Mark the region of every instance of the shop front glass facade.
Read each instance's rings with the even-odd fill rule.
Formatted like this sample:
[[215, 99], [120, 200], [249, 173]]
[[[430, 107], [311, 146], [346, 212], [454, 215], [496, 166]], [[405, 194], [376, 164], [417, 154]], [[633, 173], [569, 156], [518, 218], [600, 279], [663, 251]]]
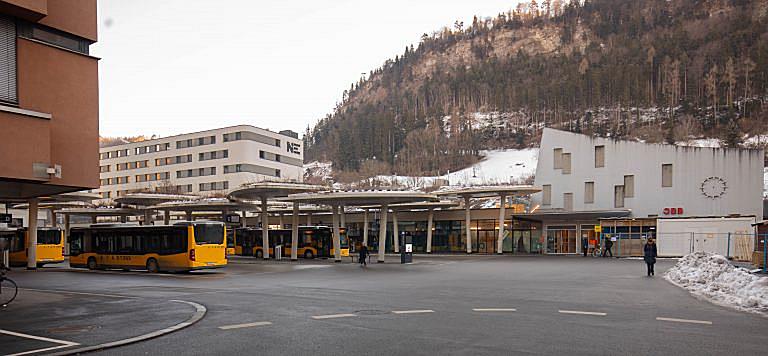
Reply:
[[577, 225], [553, 225], [547, 227], [546, 231], [547, 243], [547, 254], [570, 254], [577, 253]]

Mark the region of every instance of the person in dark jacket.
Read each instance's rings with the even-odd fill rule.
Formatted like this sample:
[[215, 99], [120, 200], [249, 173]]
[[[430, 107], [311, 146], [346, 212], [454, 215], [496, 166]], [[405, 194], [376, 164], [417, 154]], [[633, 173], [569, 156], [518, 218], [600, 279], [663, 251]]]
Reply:
[[606, 238], [604, 244], [605, 248], [603, 252], [602, 257], [607, 257], [607, 254], [610, 254], [611, 257], [614, 257], [612, 253], [612, 250], [613, 242], [610, 238]]
[[362, 245], [359, 251], [359, 262], [361, 265], [362, 266], [367, 266], [367, 258], [369, 253], [368, 252], [367, 246], [363, 245]]
[[584, 237], [582, 237], [582, 245], [583, 257], [587, 257], [587, 255], [589, 247], [589, 242], [588, 238]]
[[644, 246], [644, 260], [647, 266], [647, 276], [654, 276], [654, 265], [656, 262], [657, 252], [657, 248], [654, 239], [650, 238]]

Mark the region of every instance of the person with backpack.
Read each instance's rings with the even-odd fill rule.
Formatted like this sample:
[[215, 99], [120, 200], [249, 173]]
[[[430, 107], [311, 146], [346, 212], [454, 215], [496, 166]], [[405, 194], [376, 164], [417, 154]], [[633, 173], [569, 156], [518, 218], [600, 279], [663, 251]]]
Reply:
[[358, 259], [361, 266], [362, 267], [368, 266], [367, 265], [367, 258], [369, 254], [367, 246], [363, 245], [360, 247]]
[[604, 243], [605, 249], [603, 252], [602, 257], [607, 257], [607, 256], [609, 253], [611, 257], [614, 257], [611, 250], [613, 245], [613, 242], [611, 238], [606, 238]]

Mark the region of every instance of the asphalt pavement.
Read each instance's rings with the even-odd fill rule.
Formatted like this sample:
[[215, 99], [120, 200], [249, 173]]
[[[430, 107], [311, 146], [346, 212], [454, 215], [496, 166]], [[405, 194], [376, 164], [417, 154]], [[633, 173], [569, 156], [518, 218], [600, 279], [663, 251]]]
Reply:
[[[106, 355], [166, 354], [201, 355], [236, 354], [302, 355], [361, 354], [369, 355], [500, 354], [642, 355], [759, 354], [765, 353], [768, 318], [724, 308], [698, 299], [660, 277], [675, 261], [659, 260], [656, 278], [647, 278], [642, 260], [587, 258], [571, 256], [525, 256], [439, 257], [415, 256], [415, 264], [370, 264], [366, 269], [350, 263], [233, 263], [221, 270], [180, 274], [150, 274], [139, 272], [70, 270], [66, 268], [48, 268], [35, 272], [16, 270], [9, 275], [27, 292], [0, 314], [0, 330], [80, 344], [55, 350], [62, 351], [101, 342], [118, 340], [178, 324], [195, 310], [171, 299], [198, 303], [208, 309], [204, 318], [194, 325], [157, 338], [99, 352]], [[50, 346], [41, 340], [0, 334], [0, 354], [29, 351]], [[46, 308], [38, 309], [23, 305], [39, 303], [45, 298]], [[65, 336], [55, 328], [66, 330]]]

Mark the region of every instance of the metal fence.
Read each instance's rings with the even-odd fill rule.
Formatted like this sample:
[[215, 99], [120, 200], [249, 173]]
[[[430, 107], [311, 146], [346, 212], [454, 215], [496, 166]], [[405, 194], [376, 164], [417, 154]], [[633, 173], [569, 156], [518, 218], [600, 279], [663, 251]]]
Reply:
[[659, 256], [681, 256], [695, 252], [708, 252], [720, 254], [728, 258], [740, 261], [752, 261], [754, 257], [754, 252], [765, 250], [765, 240], [767, 236], [754, 234], [738, 233], [675, 232], [659, 233], [601, 233], [599, 237], [600, 246], [604, 248], [609, 239], [612, 243], [612, 253], [616, 256], [642, 256], [644, 246], [649, 238], [655, 238]]

